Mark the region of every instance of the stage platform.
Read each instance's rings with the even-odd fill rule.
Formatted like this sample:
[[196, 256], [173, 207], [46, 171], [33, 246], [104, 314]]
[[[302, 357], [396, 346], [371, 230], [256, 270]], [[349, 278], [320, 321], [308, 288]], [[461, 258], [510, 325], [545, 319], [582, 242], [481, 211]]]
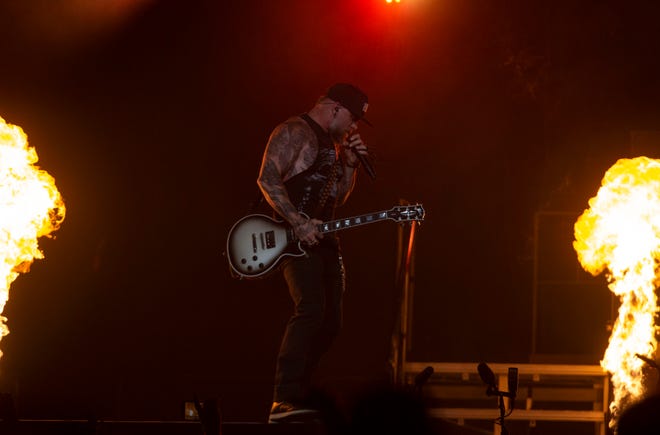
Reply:
[[[197, 421], [99, 421], [95, 422], [82, 420], [19, 420], [11, 426], [0, 423], [0, 434], [5, 435], [126, 435], [205, 435], [201, 423]], [[324, 435], [328, 432], [322, 425], [313, 423], [269, 424], [265, 422], [227, 422], [222, 424], [222, 435]]]
[[[12, 426], [4, 426], [0, 421], [0, 434], [5, 435], [215, 435], [217, 434], [205, 434], [200, 421], [103, 421], [93, 422], [82, 420], [19, 420]], [[309, 423], [271, 424], [264, 422], [224, 422], [222, 426], [221, 433], [216, 435], [335, 435], [344, 433], [332, 429], [319, 423]], [[438, 419], [434, 419], [430, 429], [432, 434], [453, 435], [488, 435], [489, 432], [459, 425], [449, 421]]]

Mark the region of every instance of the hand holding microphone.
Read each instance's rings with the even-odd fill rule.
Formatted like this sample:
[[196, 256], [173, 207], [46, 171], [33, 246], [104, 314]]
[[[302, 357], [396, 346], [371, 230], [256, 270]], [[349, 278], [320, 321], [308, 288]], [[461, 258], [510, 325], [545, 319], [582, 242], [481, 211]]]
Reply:
[[372, 165], [368, 157], [368, 150], [366, 146], [358, 133], [354, 133], [348, 135], [345, 142], [345, 147], [349, 149], [355, 155], [366, 171], [371, 178], [375, 179], [376, 175]]

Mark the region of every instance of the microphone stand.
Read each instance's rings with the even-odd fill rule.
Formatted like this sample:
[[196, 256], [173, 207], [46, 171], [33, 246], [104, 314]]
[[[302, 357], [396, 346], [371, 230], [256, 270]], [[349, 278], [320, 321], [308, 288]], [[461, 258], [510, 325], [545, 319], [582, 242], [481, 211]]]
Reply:
[[[500, 413], [499, 421], [503, 435], [508, 435], [508, 431], [504, 423], [505, 417], [513, 412], [518, 385], [518, 369], [514, 367], [510, 367], [508, 371], [508, 380], [509, 392], [501, 392], [498, 388], [495, 375], [485, 362], [480, 362], [477, 367], [478, 373], [482, 380], [487, 386], [486, 395], [489, 396], [498, 395], [498, 405]], [[505, 411], [504, 397], [510, 398], [510, 411], [507, 415]]]
[[500, 394], [498, 398], [499, 404], [500, 417], [499, 418], [499, 423], [501, 427], [501, 431], [502, 435], [508, 435], [508, 430], [506, 427], [504, 422], [505, 416], [504, 395]]
[[511, 399], [511, 411], [513, 411], [514, 403], [516, 395], [512, 393], [499, 391], [498, 387], [491, 385], [487, 388], [486, 395], [491, 396], [495, 395], [498, 396], [498, 406], [500, 414], [500, 417], [497, 419], [502, 430], [502, 435], [508, 435], [508, 431], [505, 425], [505, 417], [507, 416], [505, 407], [504, 398], [507, 397]]

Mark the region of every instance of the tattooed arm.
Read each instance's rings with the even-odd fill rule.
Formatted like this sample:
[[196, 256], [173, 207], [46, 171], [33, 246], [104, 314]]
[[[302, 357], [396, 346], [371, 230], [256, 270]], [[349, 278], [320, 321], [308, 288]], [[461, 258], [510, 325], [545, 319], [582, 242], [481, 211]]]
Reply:
[[310, 220], [299, 213], [289, 197], [284, 184], [285, 181], [308, 168], [316, 158], [317, 150], [316, 138], [301, 118], [293, 118], [278, 126], [270, 137], [263, 156], [261, 167], [257, 182], [266, 200], [274, 210], [292, 226], [298, 239], [308, 244], [313, 244], [323, 236], [315, 226], [321, 222], [314, 219]]

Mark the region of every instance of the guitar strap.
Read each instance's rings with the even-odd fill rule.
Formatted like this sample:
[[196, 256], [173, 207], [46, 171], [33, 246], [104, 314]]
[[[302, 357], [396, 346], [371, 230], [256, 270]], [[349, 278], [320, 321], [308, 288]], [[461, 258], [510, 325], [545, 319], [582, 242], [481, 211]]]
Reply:
[[[323, 209], [328, 198], [332, 188], [334, 184], [336, 184], [339, 165], [340, 164], [339, 160], [336, 160], [331, 169], [331, 173], [329, 175], [325, 185], [320, 195], [318, 203], [315, 209], [317, 213], [320, 213]], [[337, 199], [335, 195], [335, 203]], [[334, 209], [334, 203], [333, 206]]]
[[[325, 184], [319, 196], [318, 202], [314, 208], [314, 212], [311, 216], [318, 216], [322, 211], [333, 188], [337, 181], [340, 163], [339, 157], [335, 151], [335, 160], [331, 167], [330, 172], [327, 177]], [[317, 136], [320, 146], [320, 144], [325, 141], [330, 139], [326, 132], [320, 131], [320, 127], [306, 112], [299, 116], [307, 123]], [[337, 199], [335, 196], [335, 203]]]

